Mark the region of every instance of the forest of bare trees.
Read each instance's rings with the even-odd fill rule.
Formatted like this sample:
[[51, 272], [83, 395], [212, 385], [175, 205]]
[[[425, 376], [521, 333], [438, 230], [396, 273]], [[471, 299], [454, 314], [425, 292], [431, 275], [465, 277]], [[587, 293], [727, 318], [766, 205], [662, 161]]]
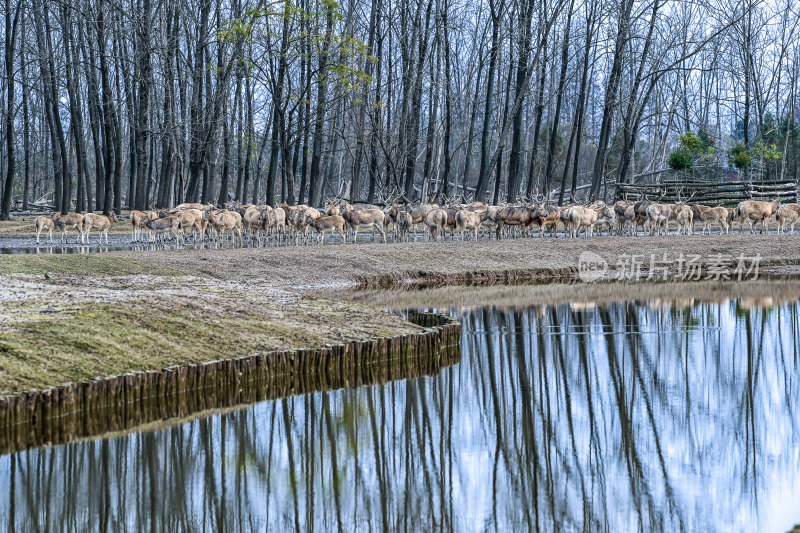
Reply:
[[[187, 0], [4, 0], [0, 219], [14, 210], [46, 205], [61, 211], [109, 211], [192, 202], [320, 203], [331, 194], [352, 201], [475, 199], [502, 202], [547, 195], [559, 202], [570, 201], [578, 190], [590, 199], [613, 194], [613, 186], [666, 167], [687, 168], [671, 155], [682, 150], [714, 162], [721, 181], [746, 170], [752, 158], [766, 161], [767, 172], [780, 179], [798, 179], [800, 89], [800, 4], [790, 0]], [[701, 140], [697, 146], [679, 140], [689, 130]]]

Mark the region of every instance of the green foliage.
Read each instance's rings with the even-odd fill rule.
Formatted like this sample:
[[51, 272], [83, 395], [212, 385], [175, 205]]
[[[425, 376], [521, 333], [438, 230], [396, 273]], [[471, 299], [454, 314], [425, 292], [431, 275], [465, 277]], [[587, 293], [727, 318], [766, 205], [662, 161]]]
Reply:
[[[327, 50], [328, 63], [325, 69], [317, 73], [314, 78], [315, 83], [329, 83], [349, 91], [358, 91], [374, 83], [375, 79], [359, 67], [366, 61], [378, 62], [369, 54], [370, 50], [365, 42], [347, 34], [333, 33], [328, 35], [318, 23], [331, 14], [336, 21], [344, 19], [339, 0], [321, 0], [315, 4], [313, 9], [303, 9], [298, 2], [291, 0], [277, 0], [264, 5], [246, 10], [242, 17], [224, 22], [217, 35], [220, 40], [230, 42], [244, 40], [262, 45], [268, 51], [265, 56], [256, 60], [258, 65], [250, 64], [250, 69], [264, 73], [276, 68], [277, 61], [273, 60], [283, 55], [288, 66], [301, 59], [310, 60]], [[283, 26], [287, 22], [289, 45], [284, 55], [283, 43]], [[294, 44], [304, 40], [311, 42], [311, 54]], [[308, 30], [303, 29], [303, 21], [307, 22]], [[294, 95], [287, 95], [291, 100]]]
[[706, 132], [701, 129], [699, 135], [691, 130], [680, 136], [681, 149], [694, 157], [698, 157], [702, 155], [714, 153], [713, 141]]
[[752, 161], [748, 148], [742, 144], [738, 144], [732, 147], [730, 164], [740, 170], [746, 170], [751, 165]]
[[753, 148], [753, 156], [767, 161], [774, 160], [780, 160], [783, 156], [783, 152], [779, 151], [776, 144], [774, 143], [766, 145], [760, 141], [755, 144]]
[[365, 84], [370, 84], [374, 82], [374, 78], [366, 74], [363, 70], [343, 64], [333, 64], [328, 67], [328, 72], [334, 75], [333, 81], [348, 90], [353, 90], [361, 88]]
[[686, 133], [680, 136], [680, 142], [684, 152], [691, 153], [696, 153], [700, 151], [702, 147], [702, 141], [695, 132], [691, 131], [687, 131]]
[[702, 149], [707, 153], [711, 154], [714, 150], [714, 141], [708, 134], [705, 130], [701, 128], [698, 132], [698, 136], [701, 142]]
[[691, 130], [686, 132], [680, 136], [680, 148], [670, 154], [668, 161], [668, 165], [674, 170], [687, 170], [692, 168], [696, 162], [706, 159], [714, 152], [713, 141], [706, 132], [701, 129], [699, 134]]
[[683, 149], [680, 149], [670, 154], [668, 161], [668, 165], [674, 170], [687, 170], [692, 168], [693, 164], [693, 159], [690, 153]]
[[241, 39], [251, 40], [251, 37], [253, 29], [253, 24], [246, 22], [242, 19], [232, 19], [221, 23], [221, 28], [217, 33], [217, 37], [220, 41], [227, 42], [235, 42]]

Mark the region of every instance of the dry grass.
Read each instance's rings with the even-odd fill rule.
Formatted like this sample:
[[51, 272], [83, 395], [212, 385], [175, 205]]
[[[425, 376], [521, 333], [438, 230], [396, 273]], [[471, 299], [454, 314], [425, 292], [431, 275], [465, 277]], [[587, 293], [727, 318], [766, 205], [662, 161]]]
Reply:
[[117, 275], [91, 276], [51, 271], [47, 278], [41, 275], [19, 274], [0, 276], [0, 396], [103, 376], [246, 355], [252, 352], [305, 347], [412, 332], [420, 329], [397, 316], [387, 314], [365, 304], [329, 300], [256, 282], [223, 281], [193, 276]]
[[274, 283], [315, 289], [353, 284], [357, 279], [372, 276], [412, 277], [517, 270], [559, 271], [577, 267], [579, 255], [586, 250], [598, 253], [613, 266], [621, 256], [636, 254], [648, 261], [652, 253], [659, 261], [666, 253], [669, 259], [698, 254], [706, 261], [713, 261], [717, 255], [754, 257], [760, 254], [763, 266], [770, 265], [783, 269], [800, 264], [800, 236], [735, 234], [685, 237], [608, 237], [569, 239], [508, 239], [500, 241], [375, 244], [276, 247], [248, 249], [177, 250], [149, 252], [115, 252], [111, 254], [120, 257], [141, 258], [172, 267], [191, 268], [206, 274], [231, 279], [267, 279]]
[[99, 276], [118, 276], [147, 274], [169, 276], [196, 275], [200, 273], [189, 267], [178, 265], [173, 265], [131, 257], [120, 258], [107, 255], [95, 254], [10, 254], [0, 256], [0, 274], [69, 274]]
[[[681, 254], [699, 254], [708, 262], [716, 255], [762, 257], [763, 271], [794, 272], [800, 264], [800, 237], [771, 235], [685, 236], [683, 237], [608, 237], [588, 239], [511, 239], [500, 241], [387, 244], [121, 252], [98, 255], [0, 256], [0, 395], [104, 375], [242, 355], [261, 350], [307, 346], [407, 332], [416, 326], [376, 310], [380, 307], [473, 305], [504, 302], [543, 303], [558, 298], [576, 302], [619, 297], [619, 286], [591, 285], [552, 286], [544, 288], [497, 287], [466, 292], [449, 288], [427, 293], [424, 299], [414, 299], [414, 293], [375, 294], [360, 302], [346, 301], [339, 291], [357, 286], [356, 280], [385, 277], [393, 279], [458, 276], [478, 272], [535, 271], [545, 275], [574, 268], [582, 251], [595, 251], [613, 264], [621, 254], [677, 258]], [[749, 284], [753, 297], [796, 297], [794, 283], [777, 290]], [[647, 291], [653, 298], [668, 298], [687, 286], [661, 285]], [[645, 294], [640, 286], [634, 286], [634, 297]], [[700, 285], [690, 285], [689, 298]]]

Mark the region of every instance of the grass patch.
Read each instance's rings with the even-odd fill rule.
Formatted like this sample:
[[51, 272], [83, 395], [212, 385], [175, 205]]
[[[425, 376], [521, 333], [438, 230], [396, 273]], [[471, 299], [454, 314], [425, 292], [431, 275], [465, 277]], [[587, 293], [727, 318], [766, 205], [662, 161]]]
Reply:
[[241, 356], [260, 351], [316, 346], [365, 338], [411, 332], [418, 328], [401, 319], [359, 304], [329, 301], [318, 298], [301, 298], [288, 310], [274, 306], [245, 305], [241, 308], [217, 306], [193, 306], [190, 301], [167, 302], [131, 301], [124, 304], [83, 304], [56, 311], [36, 312], [30, 301], [10, 304], [8, 319], [0, 322], [0, 396], [72, 382], [142, 370], [157, 370], [171, 365], [195, 363]]
[[57, 273], [98, 276], [109, 276], [140, 275], [144, 274], [165, 276], [176, 275], [201, 275], [198, 270], [190, 268], [181, 268], [161, 262], [100, 254], [10, 254], [0, 256], [0, 274], [36, 274]]

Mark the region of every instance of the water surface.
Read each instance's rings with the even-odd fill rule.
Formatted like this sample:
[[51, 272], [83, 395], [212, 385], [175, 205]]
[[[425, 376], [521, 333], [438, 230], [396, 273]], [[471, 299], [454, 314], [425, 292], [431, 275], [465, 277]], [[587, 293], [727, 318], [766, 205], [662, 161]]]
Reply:
[[193, 420], [168, 428], [26, 451], [0, 458], [0, 520], [12, 530], [149, 530], [458, 531], [560, 530], [569, 531], [785, 531], [800, 520], [800, 419], [796, 410], [800, 393], [800, 304], [739, 298], [700, 303], [691, 300], [627, 303], [491, 306], [450, 309], [463, 322], [462, 361], [436, 375], [351, 389], [294, 396]]

